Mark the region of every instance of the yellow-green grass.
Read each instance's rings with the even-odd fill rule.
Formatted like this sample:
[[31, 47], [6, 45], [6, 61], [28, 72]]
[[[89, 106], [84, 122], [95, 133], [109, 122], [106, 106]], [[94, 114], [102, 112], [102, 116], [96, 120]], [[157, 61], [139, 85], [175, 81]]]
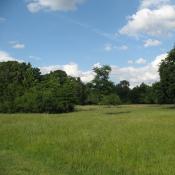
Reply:
[[73, 113], [52, 115], [48, 114], [0, 114], [0, 175], [175, 175], [175, 108], [168, 106], [130, 105], [126, 106], [111, 107], [105, 106], [95, 106], [77, 107], [77, 111]]

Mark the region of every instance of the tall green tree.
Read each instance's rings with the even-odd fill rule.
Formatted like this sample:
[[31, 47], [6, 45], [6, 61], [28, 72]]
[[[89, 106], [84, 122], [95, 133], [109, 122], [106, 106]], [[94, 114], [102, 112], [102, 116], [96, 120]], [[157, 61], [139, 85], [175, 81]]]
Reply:
[[14, 102], [16, 97], [22, 96], [27, 90], [33, 86], [34, 86], [39, 82], [41, 77], [40, 74], [40, 70], [37, 68], [32, 68], [31, 64], [21, 63], [19, 63], [15, 61], [10, 61], [8, 62], [1, 62], [0, 65], [0, 111], [4, 111], [11, 112], [15, 111], [15, 107], [16, 107]]
[[175, 46], [168, 54], [168, 55], [161, 63], [159, 68], [160, 80], [160, 87], [164, 96], [165, 103], [175, 103]]
[[50, 113], [65, 112], [73, 111], [77, 96], [75, 95], [78, 91], [78, 86], [79, 82], [74, 78], [69, 76], [63, 71], [59, 70], [45, 75], [41, 75], [38, 68], [33, 68], [30, 64], [14, 62], [6, 62], [0, 63], [0, 112], [46, 112]]
[[104, 95], [108, 95], [114, 92], [115, 87], [113, 82], [108, 79], [110, 78], [109, 76], [111, 71], [111, 67], [107, 65], [105, 65], [101, 67], [95, 67], [93, 70], [95, 74], [95, 78], [92, 81], [92, 82], [87, 85], [89, 91], [88, 95], [89, 101], [92, 101], [92, 103], [99, 103], [102, 99]]

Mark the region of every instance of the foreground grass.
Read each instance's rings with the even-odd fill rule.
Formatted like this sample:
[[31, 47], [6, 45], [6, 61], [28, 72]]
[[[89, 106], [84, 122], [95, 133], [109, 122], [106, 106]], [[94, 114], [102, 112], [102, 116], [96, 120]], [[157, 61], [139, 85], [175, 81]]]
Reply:
[[77, 112], [66, 114], [55, 115], [39, 114], [17, 114], [9, 115], [0, 114], [0, 175], [175, 175], [175, 109], [165, 106], [133, 106], [107, 107], [97, 107], [93, 106], [85, 107], [79, 107]]

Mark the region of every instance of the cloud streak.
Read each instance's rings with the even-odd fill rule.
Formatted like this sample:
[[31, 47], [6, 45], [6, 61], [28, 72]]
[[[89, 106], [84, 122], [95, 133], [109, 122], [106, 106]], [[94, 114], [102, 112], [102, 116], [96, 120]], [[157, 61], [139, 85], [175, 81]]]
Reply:
[[17, 41], [10, 41], [9, 44], [10, 44], [12, 48], [18, 49], [22, 49], [26, 47], [25, 46], [24, 44]]
[[97, 35], [112, 41], [116, 41], [119, 40], [118, 36], [115, 34], [106, 32], [100, 29], [88, 24], [84, 22], [81, 22], [77, 20], [67, 17], [63, 16], [64, 15], [59, 15], [60, 19], [61, 19], [69, 23], [73, 23], [72, 24], [80, 26], [82, 28], [89, 30], [89, 31], [94, 33], [97, 34]]
[[28, 10], [32, 13], [34, 13], [38, 12], [42, 10], [53, 11], [64, 11], [64, 12], [76, 10], [78, 6], [84, 3], [86, 1], [84, 0], [30, 0], [28, 4], [27, 5]]

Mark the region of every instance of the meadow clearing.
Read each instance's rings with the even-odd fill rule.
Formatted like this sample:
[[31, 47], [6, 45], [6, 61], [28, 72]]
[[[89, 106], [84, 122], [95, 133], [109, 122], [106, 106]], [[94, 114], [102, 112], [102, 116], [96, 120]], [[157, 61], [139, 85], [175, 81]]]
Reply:
[[113, 107], [105, 106], [93, 106], [77, 107], [76, 112], [64, 114], [0, 114], [0, 175], [171, 175], [175, 174], [175, 108], [171, 106], [145, 105], [126, 105]]

